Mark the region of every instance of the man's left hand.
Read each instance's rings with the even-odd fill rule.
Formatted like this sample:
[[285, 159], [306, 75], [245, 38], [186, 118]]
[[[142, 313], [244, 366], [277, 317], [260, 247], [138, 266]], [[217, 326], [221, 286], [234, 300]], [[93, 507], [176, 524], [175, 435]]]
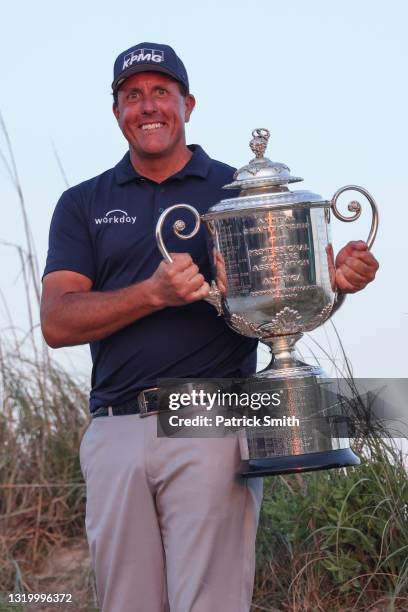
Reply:
[[341, 249], [336, 258], [336, 283], [337, 289], [345, 293], [354, 293], [363, 289], [369, 283], [374, 280], [377, 271], [379, 267], [379, 263], [368, 249], [366, 244], [362, 241], [350, 241], [346, 246]]

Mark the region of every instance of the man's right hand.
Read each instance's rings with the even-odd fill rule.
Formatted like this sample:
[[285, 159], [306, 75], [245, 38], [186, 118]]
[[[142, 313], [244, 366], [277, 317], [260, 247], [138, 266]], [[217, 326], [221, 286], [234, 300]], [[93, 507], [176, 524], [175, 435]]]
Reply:
[[174, 263], [162, 262], [149, 280], [152, 288], [152, 293], [160, 307], [184, 305], [204, 298], [209, 295], [210, 287], [189, 254], [185, 253], [170, 253]]
[[72, 271], [62, 270], [48, 273], [44, 278], [41, 306], [41, 323], [45, 341], [53, 348], [81, 344], [102, 339], [130, 324], [167, 306], [175, 306], [187, 304], [206, 297], [209, 293], [209, 286], [188, 254], [171, 254], [174, 260], [172, 264], [162, 262], [150, 278], [121, 289], [109, 291], [92, 291], [92, 281], [84, 275]]

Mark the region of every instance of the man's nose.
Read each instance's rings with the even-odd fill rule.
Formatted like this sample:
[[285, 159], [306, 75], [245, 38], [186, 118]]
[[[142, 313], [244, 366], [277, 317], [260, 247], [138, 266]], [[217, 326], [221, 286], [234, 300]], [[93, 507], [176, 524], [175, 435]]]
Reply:
[[148, 96], [147, 96], [143, 98], [141, 108], [141, 112], [146, 114], [150, 114], [154, 113], [157, 109], [156, 101], [154, 97]]

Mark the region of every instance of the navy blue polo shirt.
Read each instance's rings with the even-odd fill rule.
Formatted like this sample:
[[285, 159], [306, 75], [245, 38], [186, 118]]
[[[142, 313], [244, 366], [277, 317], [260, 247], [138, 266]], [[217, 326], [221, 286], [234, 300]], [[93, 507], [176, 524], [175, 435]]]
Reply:
[[[159, 184], [138, 174], [131, 164], [129, 153], [113, 168], [64, 192], [57, 204], [51, 221], [48, 255], [44, 274], [59, 270], [70, 270], [84, 275], [92, 280], [92, 291], [113, 291], [144, 280], [152, 275], [162, 260], [155, 238], [155, 226], [162, 211], [176, 203], [190, 203], [202, 214], [226, 195], [221, 186], [231, 182], [234, 168], [210, 158], [199, 145], [191, 145], [192, 157], [183, 169]], [[183, 306], [168, 307], [144, 317], [103, 339], [89, 343], [93, 364], [90, 400], [91, 413], [100, 406], [120, 404], [133, 398], [142, 389], [155, 386], [160, 378], [214, 377], [247, 376], [255, 371], [257, 341], [243, 337], [229, 328], [213, 307], [203, 300]], [[163, 234], [165, 245], [170, 252], [189, 252], [208, 282], [211, 278], [204, 225], [193, 239], [182, 241], [173, 234], [172, 225], [176, 219], [185, 220], [187, 232], [195, 224], [189, 211], [178, 210], [166, 218]]]

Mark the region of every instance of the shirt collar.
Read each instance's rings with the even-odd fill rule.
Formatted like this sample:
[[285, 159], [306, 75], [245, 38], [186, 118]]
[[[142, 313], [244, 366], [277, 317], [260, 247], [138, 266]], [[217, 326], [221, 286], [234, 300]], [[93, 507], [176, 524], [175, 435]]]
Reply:
[[[174, 179], [180, 180], [188, 176], [197, 176], [203, 178], [207, 178], [211, 163], [211, 159], [199, 145], [193, 145], [195, 144], [187, 146], [193, 153], [191, 158], [181, 170], [167, 179], [165, 180]], [[129, 150], [114, 168], [115, 177], [118, 184], [124, 184], [135, 180], [139, 180], [143, 178], [134, 168], [131, 162]]]

